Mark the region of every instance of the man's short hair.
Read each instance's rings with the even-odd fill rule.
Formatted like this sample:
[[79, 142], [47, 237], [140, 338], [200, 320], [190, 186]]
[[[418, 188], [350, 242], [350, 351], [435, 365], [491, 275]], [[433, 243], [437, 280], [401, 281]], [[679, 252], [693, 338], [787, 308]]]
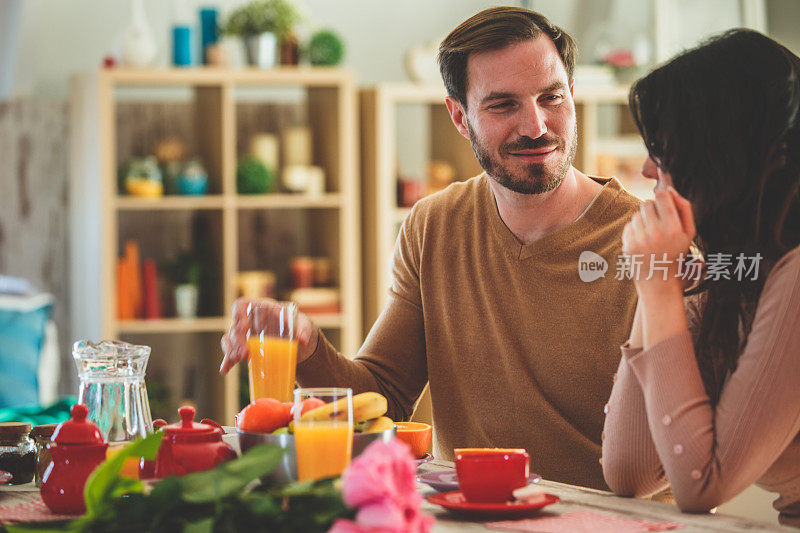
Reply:
[[561, 28], [553, 24], [545, 16], [533, 11], [516, 7], [493, 7], [480, 12], [466, 20], [456, 28], [444, 39], [439, 48], [438, 60], [441, 74], [448, 94], [466, 108], [467, 76], [467, 63], [469, 55], [474, 52], [481, 52], [498, 49], [520, 42], [536, 38], [543, 34], [553, 41], [567, 72], [569, 83], [572, 83], [577, 52], [577, 47], [573, 38]]

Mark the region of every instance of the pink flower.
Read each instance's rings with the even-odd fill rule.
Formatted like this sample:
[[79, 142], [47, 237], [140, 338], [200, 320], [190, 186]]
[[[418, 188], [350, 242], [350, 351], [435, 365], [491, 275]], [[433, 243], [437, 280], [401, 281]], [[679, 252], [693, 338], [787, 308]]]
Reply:
[[415, 477], [416, 464], [407, 447], [394, 439], [388, 443], [377, 441], [368, 446], [365, 451], [350, 464], [342, 476], [344, 502], [350, 507], [356, 509], [355, 521], [340, 519], [335, 522], [330, 532], [337, 533], [427, 533], [431, 530], [434, 519], [421, 513], [420, 509], [422, 500], [416, 489]]
[[362, 526], [400, 533], [404, 533], [405, 529], [404, 526], [406, 519], [402, 509], [390, 500], [386, 499], [379, 502], [366, 505], [359, 508], [355, 518], [355, 522]]
[[369, 445], [362, 454], [353, 460], [342, 476], [344, 501], [350, 508], [356, 508], [367, 503], [382, 500], [386, 498], [403, 500], [412, 494], [417, 495], [415, 481], [416, 464], [406, 446], [395, 440], [388, 442], [376, 441]]
[[328, 531], [328, 533], [375, 533], [371, 528], [364, 527], [359, 525], [354, 522], [347, 519], [340, 518], [336, 520], [333, 525]]

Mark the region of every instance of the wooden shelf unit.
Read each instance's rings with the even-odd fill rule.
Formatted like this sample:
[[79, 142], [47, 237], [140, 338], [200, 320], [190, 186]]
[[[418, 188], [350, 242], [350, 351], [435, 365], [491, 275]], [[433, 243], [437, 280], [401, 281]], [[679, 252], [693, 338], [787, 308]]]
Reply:
[[[629, 191], [641, 198], [649, 198], [652, 194], [653, 185], [651, 181], [641, 177], [639, 170], [647, 155], [646, 149], [631, 116], [628, 106], [628, 86], [621, 85], [614, 87], [581, 89], [576, 87], [574, 95], [578, 128], [578, 149], [574, 163], [575, 167], [587, 174], [617, 177]], [[607, 119], [611, 124], [601, 124]], [[611, 129], [606, 134], [601, 131]]]
[[[92, 338], [119, 338], [136, 342], [153, 341], [153, 351], [148, 371], [172, 355], [156, 348], [161, 342], [173, 346], [179, 337], [202, 348], [193, 363], [202, 367], [208, 412], [198, 413], [229, 424], [239, 409], [239, 372], [231, 372], [225, 379], [215, 374], [221, 359], [219, 336], [229, 327], [231, 305], [237, 294], [236, 272], [251, 269], [255, 260], [239, 245], [244, 237], [258, 240], [261, 236], [241, 224], [250, 216], [262, 216], [281, 225], [284, 247], [306, 247], [295, 254], [329, 257], [341, 300], [341, 313], [310, 317], [332, 337], [344, 353], [356, 353], [362, 339], [359, 170], [357, 160], [356, 91], [351, 73], [341, 68], [278, 68], [274, 70], [197, 68], [187, 69], [109, 69], [78, 76], [73, 80], [72, 109], [74, 123], [72, 161], [73, 256], [77, 256], [72, 275], [74, 300], [71, 311], [78, 317], [75, 334]], [[208, 231], [201, 236], [212, 253], [210, 270], [216, 269], [218, 287], [209, 287], [211, 308], [196, 319], [117, 320], [116, 262], [125, 238], [138, 235], [136, 231], [156, 233], [173, 223], [179, 235], [183, 226], [195, 228], [199, 220]], [[269, 90], [298, 91], [313, 139], [313, 164], [325, 168], [326, 181], [325, 194], [314, 196], [293, 194], [237, 195], [236, 185], [237, 137], [244, 134], [236, 120], [242, 106], [262, 106], [266, 114], [283, 103], [270, 101]], [[161, 129], [182, 128], [195, 137], [185, 142], [202, 160], [210, 176], [207, 196], [165, 196], [157, 198], [136, 198], [117, 194], [117, 173], [125, 155], [148, 156], [152, 151], [120, 122], [126, 104], [163, 106], [164, 91], [181, 92], [188, 125], [159, 122]], [[265, 91], [264, 100], [241, 97], [241, 91]], [[290, 238], [292, 231], [305, 231], [300, 245]], [[126, 143], [139, 147], [128, 150]], [[264, 270], [273, 265], [257, 265]], [[143, 244], [142, 257], [148, 257]]]
[[398, 144], [396, 138], [397, 106], [411, 104], [426, 107], [430, 118], [430, 159], [447, 161], [454, 166], [458, 179], [465, 179], [481, 172], [468, 141], [459, 134], [451, 122], [444, 101], [446, 93], [443, 87], [404, 83], [385, 83], [360, 90], [362, 151], [361, 157], [363, 217], [364, 275], [364, 332], [369, 330], [386, 303], [386, 292], [391, 284], [391, 259], [399, 227], [411, 209], [398, 206], [397, 195]]

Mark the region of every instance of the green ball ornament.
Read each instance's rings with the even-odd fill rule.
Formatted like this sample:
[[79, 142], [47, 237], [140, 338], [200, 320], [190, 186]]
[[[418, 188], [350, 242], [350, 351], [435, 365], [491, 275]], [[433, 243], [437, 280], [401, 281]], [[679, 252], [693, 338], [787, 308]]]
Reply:
[[344, 55], [344, 44], [341, 38], [335, 32], [326, 29], [318, 31], [312, 36], [308, 46], [308, 54], [309, 60], [312, 65], [323, 66], [331, 66], [336, 65], [342, 62]]
[[239, 194], [265, 194], [273, 191], [276, 183], [276, 175], [274, 170], [269, 168], [260, 160], [254, 157], [245, 157], [238, 162], [237, 169], [237, 187]]

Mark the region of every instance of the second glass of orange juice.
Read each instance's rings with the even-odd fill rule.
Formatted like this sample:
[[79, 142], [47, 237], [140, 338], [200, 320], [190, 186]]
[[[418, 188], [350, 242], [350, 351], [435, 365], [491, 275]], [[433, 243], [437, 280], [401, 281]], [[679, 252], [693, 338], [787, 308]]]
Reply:
[[248, 369], [251, 401], [261, 398], [273, 398], [283, 402], [291, 402], [294, 388], [297, 357], [297, 344], [295, 328], [297, 313], [297, 305], [290, 302], [275, 302], [271, 301], [252, 305], [248, 312], [251, 316], [251, 328], [248, 335], [249, 360]]
[[[299, 388], [294, 391], [294, 433], [298, 478], [299, 482], [340, 476], [351, 460], [353, 433], [352, 390], [348, 388]], [[329, 416], [322, 419], [301, 416], [302, 402], [309, 398], [318, 398], [327, 404], [334, 403], [334, 408]]]

